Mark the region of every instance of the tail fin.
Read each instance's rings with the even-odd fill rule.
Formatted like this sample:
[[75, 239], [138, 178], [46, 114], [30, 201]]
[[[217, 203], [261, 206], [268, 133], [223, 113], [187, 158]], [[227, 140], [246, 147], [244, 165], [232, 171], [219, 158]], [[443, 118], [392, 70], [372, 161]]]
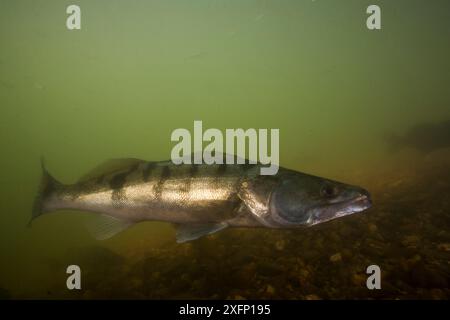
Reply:
[[48, 172], [45, 167], [43, 158], [41, 158], [42, 176], [39, 188], [33, 205], [32, 211], [32, 215], [29, 226], [33, 220], [45, 213], [46, 213], [45, 208], [45, 204], [47, 200], [62, 184], [52, 177]]

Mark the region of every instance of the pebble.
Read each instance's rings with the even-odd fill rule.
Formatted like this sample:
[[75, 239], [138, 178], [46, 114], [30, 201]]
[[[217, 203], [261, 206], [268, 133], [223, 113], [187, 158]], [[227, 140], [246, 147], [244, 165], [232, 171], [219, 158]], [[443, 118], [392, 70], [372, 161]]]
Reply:
[[275, 288], [273, 286], [269, 285], [266, 287], [266, 293], [271, 294], [269, 295], [273, 295], [275, 292]]
[[329, 260], [334, 263], [342, 261], [342, 257], [341, 253], [337, 253], [335, 254], [331, 256], [330, 256]]
[[371, 223], [370, 225], [369, 223], [369, 231], [372, 233], [376, 233], [378, 230], [377, 226], [375, 224]]
[[414, 235], [407, 235], [409, 236], [405, 236], [402, 240], [402, 244], [407, 247], [416, 247], [418, 244], [420, 240], [420, 239], [418, 236]]
[[359, 274], [354, 274], [352, 277], [352, 283], [356, 286], [362, 286], [364, 285], [366, 281], [366, 277], [363, 276]]
[[308, 300], [321, 300], [321, 299], [318, 295], [314, 294], [310, 294], [306, 296], [305, 299]]
[[421, 264], [417, 264], [411, 271], [410, 276], [411, 274], [411, 281], [414, 286], [422, 288], [448, 288], [448, 282], [444, 275], [437, 270], [432, 269], [428, 266], [425, 266]]
[[278, 240], [275, 244], [276, 249], [280, 251], [284, 250], [285, 246], [285, 241], [283, 240]]
[[439, 250], [446, 251], [450, 251], [450, 243], [441, 243], [437, 246]]

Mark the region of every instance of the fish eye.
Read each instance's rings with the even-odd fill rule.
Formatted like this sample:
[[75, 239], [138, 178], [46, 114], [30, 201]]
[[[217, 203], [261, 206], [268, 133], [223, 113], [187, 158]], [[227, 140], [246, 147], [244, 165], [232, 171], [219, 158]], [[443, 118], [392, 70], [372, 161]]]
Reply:
[[337, 188], [331, 185], [327, 184], [322, 187], [320, 192], [322, 196], [328, 197], [332, 197], [336, 195], [337, 193]]

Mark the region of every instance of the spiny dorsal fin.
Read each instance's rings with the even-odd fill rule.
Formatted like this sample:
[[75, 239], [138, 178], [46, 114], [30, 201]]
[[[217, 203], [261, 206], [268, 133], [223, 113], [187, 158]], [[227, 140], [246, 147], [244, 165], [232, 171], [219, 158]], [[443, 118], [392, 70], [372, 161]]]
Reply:
[[221, 223], [211, 224], [181, 224], [176, 226], [176, 233], [177, 243], [181, 243], [197, 239], [203, 236], [211, 234], [219, 231], [227, 227], [228, 223], [222, 222]]
[[87, 226], [90, 233], [98, 240], [103, 240], [108, 239], [121, 232], [133, 225], [133, 223], [128, 221], [121, 220], [110, 216], [104, 215], [97, 215], [89, 221]]
[[104, 162], [97, 166], [86, 174], [80, 178], [78, 182], [82, 182], [85, 181], [115, 172], [121, 171], [131, 167], [134, 165], [142, 163], [146, 163], [146, 161], [138, 159], [132, 158], [122, 158], [118, 159], [111, 159]]
[[[249, 160], [245, 158], [240, 157], [234, 154], [228, 153], [224, 153], [220, 151], [216, 151], [215, 154], [218, 158], [223, 158], [222, 163], [226, 164], [226, 161], [227, 157], [231, 157], [233, 159], [233, 163], [238, 163], [240, 164], [249, 163]], [[173, 161], [178, 162], [182, 161], [183, 163], [187, 162], [194, 163], [194, 159], [197, 157], [203, 161], [203, 151], [198, 151], [179, 157], [178, 157]]]

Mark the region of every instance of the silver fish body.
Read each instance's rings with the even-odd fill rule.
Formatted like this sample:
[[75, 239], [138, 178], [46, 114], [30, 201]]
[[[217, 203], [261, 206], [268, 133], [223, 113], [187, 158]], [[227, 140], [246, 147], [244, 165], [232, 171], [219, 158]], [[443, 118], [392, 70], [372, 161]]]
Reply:
[[[109, 168], [100, 170], [74, 184], [63, 185], [50, 176], [45, 169], [40, 191], [35, 201], [33, 212], [33, 219], [44, 213], [66, 209], [87, 211], [102, 214], [105, 220], [99, 238], [107, 238], [136, 223], [144, 221], [166, 221], [178, 225], [178, 242], [188, 241], [220, 230], [227, 227], [255, 227], [288, 228], [311, 225], [330, 220], [337, 217], [364, 210], [370, 206], [369, 194], [363, 189], [281, 168], [275, 176], [259, 176], [260, 165], [216, 164], [212, 165], [198, 164], [188, 164], [174, 165], [171, 161], [151, 162], [134, 159], [126, 159], [109, 163]], [[339, 190], [339, 195], [325, 194], [324, 187], [328, 193]]]

